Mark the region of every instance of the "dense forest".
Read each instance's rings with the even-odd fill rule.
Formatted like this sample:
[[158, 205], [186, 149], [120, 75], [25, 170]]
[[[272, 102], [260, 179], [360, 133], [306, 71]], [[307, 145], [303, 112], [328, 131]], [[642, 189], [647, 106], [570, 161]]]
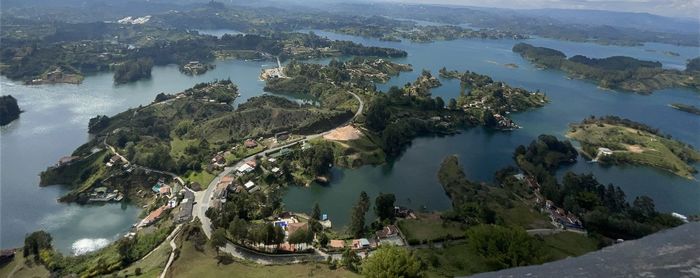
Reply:
[[147, 79], [151, 77], [151, 70], [153, 66], [153, 60], [149, 58], [142, 58], [135, 60], [130, 60], [123, 63], [115, 66], [114, 75], [114, 82], [117, 84], [122, 84], [131, 82], [136, 81], [142, 79]]

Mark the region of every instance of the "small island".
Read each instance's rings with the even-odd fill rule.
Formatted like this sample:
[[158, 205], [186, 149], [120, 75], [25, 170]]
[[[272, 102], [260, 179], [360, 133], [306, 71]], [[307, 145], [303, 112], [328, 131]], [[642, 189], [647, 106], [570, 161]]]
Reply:
[[115, 84], [123, 84], [136, 81], [143, 79], [147, 79], [151, 77], [151, 71], [153, 67], [153, 60], [149, 58], [141, 58], [143, 59], [130, 60], [115, 66], [114, 79]]
[[668, 105], [675, 109], [685, 112], [697, 115], [700, 115], [700, 108], [697, 107], [693, 105], [690, 105], [678, 103]]
[[191, 61], [186, 64], [179, 67], [180, 72], [190, 76], [199, 75], [203, 74], [210, 70], [215, 68], [216, 67], [212, 64], [204, 63], [197, 61]]
[[698, 69], [698, 57], [689, 61], [684, 71], [663, 68], [660, 62], [640, 60], [625, 56], [614, 56], [600, 59], [576, 55], [569, 58], [562, 52], [551, 48], [539, 47], [524, 43], [518, 43], [513, 48], [513, 52], [517, 53], [540, 68], [562, 70], [574, 78], [586, 79], [594, 81], [603, 89], [617, 89], [645, 94], [649, 94], [655, 91], [663, 89], [684, 87], [698, 91], [700, 90], [700, 75]]
[[19, 118], [20, 113], [22, 112], [18, 106], [17, 101], [14, 97], [10, 95], [0, 96], [0, 126], [6, 125], [15, 120]]
[[609, 164], [630, 164], [645, 165], [669, 171], [677, 175], [691, 179], [697, 171], [691, 164], [700, 160], [700, 153], [688, 145], [661, 134], [658, 130], [639, 123], [613, 116], [606, 116], [598, 118], [591, 117], [577, 124], [572, 124], [566, 136], [581, 143], [583, 153], [594, 161]]

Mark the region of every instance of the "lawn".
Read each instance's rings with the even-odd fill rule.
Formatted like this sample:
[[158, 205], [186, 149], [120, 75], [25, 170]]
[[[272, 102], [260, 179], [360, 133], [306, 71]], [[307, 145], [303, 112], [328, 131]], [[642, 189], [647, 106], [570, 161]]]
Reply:
[[497, 215], [503, 218], [504, 222], [508, 225], [514, 225], [522, 227], [525, 229], [552, 228], [553, 227], [548, 216], [536, 210], [527, 203], [525, 202], [515, 202], [514, 200], [512, 208], [497, 207]]
[[418, 219], [409, 219], [399, 220], [397, 224], [410, 244], [417, 244], [430, 241], [440, 241], [449, 238], [460, 238], [465, 236], [465, 231], [458, 223], [452, 222], [445, 222], [440, 218], [439, 214], [418, 214]]
[[[4, 265], [0, 266], [0, 277], [14, 278], [33, 277], [49, 277], [49, 272], [44, 266], [40, 264], [36, 264], [32, 261], [29, 261], [29, 264], [25, 264], [26, 260], [22, 255], [22, 251], [20, 249], [16, 254], [14, 259], [10, 262]], [[13, 276], [9, 275], [16, 269]]]
[[186, 176], [185, 179], [191, 182], [195, 182], [199, 183], [202, 187], [202, 189], [206, 189], [209, 185], [212, 180], [217, 176], [208, 172], [204, 169], [200, 170], [202, 171], [197, 172], [193, 171], [189, 171]]
[[563, 232], [543, 237], [547, 249], [550, 254], [552, 259], [555, 260], [563, 259], [567, 257], [572, 257], [579, 256], [592, 251], [598, 250], [598, 242], [594, 239], [578, 233], [570, 232]]
[[248, 278], [263, 277], [360, 277], [356, 274], [342, 269], [330, 270], [327, 264], [319, 263], [312, 263], [283, 265], [265, 266], [249, 262], [245, 262], [235, 261], [229, 264], [219, 264], [215, 258], [215, 252], [209, 248], [204, 252], [197, 251], [191, 242], [184, 240], [179, 257], [175, 260], [167, 277], [244, 277]]

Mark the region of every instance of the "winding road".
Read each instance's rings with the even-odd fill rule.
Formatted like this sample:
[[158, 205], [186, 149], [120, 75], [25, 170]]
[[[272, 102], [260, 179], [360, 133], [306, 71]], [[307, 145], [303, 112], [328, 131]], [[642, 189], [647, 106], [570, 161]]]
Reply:
[[[252, 155], [240, 160], [232, 166], [227, 167], [211, 181], [206, 190], [195, 192], [195, 202], [193, 210], [194, 217], [198, 217], [202, 224], [202, 228], [207, 238], [211, 238], [211, 220], [204, 214], [209, 207], [214, 188], [222, 178], [240, 167], [247, 161], [259, 155], [267, 156], [266, 155], [294, 145], [308, 141], [322, 136], [330, 132], [330, 130], [324, 132], [306, 136], [300, 140], [280, 146]], [[226, 246], [220, 250], [237, 258], [255, 261], [262, 264], [289, 263], [308, 261], [309, 259], [316, 260], [323, 260], [327, 255], [321, 253], [287, 256], [254, 255], [256, 253], [239, 247], [231, 242], [227, 242]], [[340, 127], [349, 124], [364, 112], [364, 101], [355, 93], [346, 91], [359, 101], [359, 106], [354, 116]]]

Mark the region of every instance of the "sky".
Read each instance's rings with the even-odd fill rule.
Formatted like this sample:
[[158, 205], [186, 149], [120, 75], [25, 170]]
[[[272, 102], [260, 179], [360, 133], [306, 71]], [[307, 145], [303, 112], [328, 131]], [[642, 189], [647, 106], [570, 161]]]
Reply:
[[402, 2], [432, 4], [448, 4], [487, 7], [522, 9], [556, 8], [569, 9], [582, 9], [603, 10], [633, 12], [645, 12], [665, 16], [695, 18], [696, 19], [700, 18], [700, 0], [388, 0], [394, 2]]

